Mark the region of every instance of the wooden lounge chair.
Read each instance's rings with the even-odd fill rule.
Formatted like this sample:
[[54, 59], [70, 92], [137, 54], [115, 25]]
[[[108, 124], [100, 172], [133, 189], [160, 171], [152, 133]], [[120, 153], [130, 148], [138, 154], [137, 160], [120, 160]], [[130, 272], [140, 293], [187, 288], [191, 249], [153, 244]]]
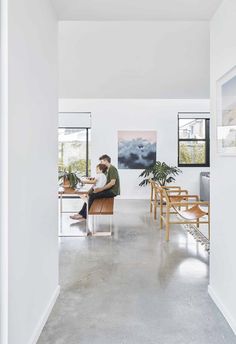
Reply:
[[[201, 202], [198, 195], [191, 195], [187, 194], [183, 195], [174, 195], [165, 188], [162, 188], [162, 202], [166, 202], [166, 212], [163, 211], [163, 206], [160, 216], [161, 219], [160, 226], [161, 229], [164, 221], [166, 229], [166, 240], [169, 241], [170, 231], [170, 224], [193, 224], [198, 227], [202, 224], [208, 224], [208, 240], [210, 240], [210, 209], [209, 202]], [[171, 214], [176, 214], [177, 218], [175, 221], [171, 220]], [[184, 208], [184, 210], [181, 209]]]
[[[163, 202], [161, 201], [162, 197], [162, 187], [156, 182], [152, 180], [150, 180], [151, 191], [150, 202], [150, 213], [153, 213], [155, 221], [157, 218], [157, 208], [161, 206], [162, 205], [163, 207]], [[180, 189], [182, 188], [178, 186], [168, 186], [169, 189], [173, 191], [173, 193], [177, 193], [178, 194], [184, 192], [184, 193], [188, 192]]]
[[[167, 185], [169, 186], [161, 186], [157, 183], [155, 183], [154, 189], [153, 194], [154, 192], [154, 200], [153, 204], [154, 210], [154, 219], [156, 219], [156, 211], [159, 206], [160, 210], [160, 214], [162, 214], [164, 211], [164, 207], [165, 209], [166, 202], [163, 196], [163, 189], [166, 189], [172, 195], [177, 197], [178, 196], [187, 195], [188, 193], [188, 191], [184, 189], [180, 189], [182, 188], [179, 186]], [[160, 216], [160, 221], [162, 221], [161, 217]]]

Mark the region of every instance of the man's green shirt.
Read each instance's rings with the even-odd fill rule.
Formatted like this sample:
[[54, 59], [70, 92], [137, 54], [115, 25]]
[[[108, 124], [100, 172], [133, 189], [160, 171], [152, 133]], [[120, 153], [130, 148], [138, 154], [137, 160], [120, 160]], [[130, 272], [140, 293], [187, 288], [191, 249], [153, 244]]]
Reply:
[[107, 184], [113, 179], [117, 180], [116, 181], [114, 186], [110, 189], [114, 194], [115, 196], [120, 195], [120, 183], [118, 171], [113, 165], [110, 165], [110, 166], [107, 173]]

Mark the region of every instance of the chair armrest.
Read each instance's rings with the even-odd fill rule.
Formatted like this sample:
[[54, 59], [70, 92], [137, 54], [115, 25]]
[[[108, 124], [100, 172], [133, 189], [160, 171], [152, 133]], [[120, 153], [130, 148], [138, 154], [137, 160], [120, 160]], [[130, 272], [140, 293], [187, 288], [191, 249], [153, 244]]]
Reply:
[[169, 189], [176, 189], [180, 190], [182, 188], [179, 186], [163, 186], [161, 187], [168, 190]]
[[186, 194], [188, 195], [169, 195], [170, 198], [176, 198], [174, 197], [179, 198], [183, 198], [184, 199], [189, 198], [187, 199], [191, 198], [196, 199], [198, 202], [199, 200], [199, 196], [197, 195], [190, 195]]
[[170, 205], [179, 206], [186, 206], [197, 205], [208, 206], [209, 208], [209, 202], [201, 201], [196, 201], [192, 202], [170, 202]]
[[181, 193], [188, 194], [188, 190], [181, 189], [183, 190], [179, 189], [181, 190], [170, 190], [170, 192], [167, 191], [168, 195], [170, 196], [173, 194], [171, 193], [176, 193], [180, 194]]

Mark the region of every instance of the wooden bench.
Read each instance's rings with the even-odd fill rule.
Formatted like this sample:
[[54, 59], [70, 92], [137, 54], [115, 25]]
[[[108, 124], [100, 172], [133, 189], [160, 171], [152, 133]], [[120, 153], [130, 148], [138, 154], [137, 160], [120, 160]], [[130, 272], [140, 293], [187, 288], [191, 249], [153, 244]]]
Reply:
[[95, 236], [108, 236], [112, 235], [111, 224], [111, 216], [110, 219], [110, 231], [108, 232], [95, 232], [94, 229], [94, 216], [103, 215], [108, 215], [112, 216], [114, 213], [114, 198], [102, 198], [100, 199], [95, 199], [92, 204], [89, 210], [88, 215], [91, 215], [93, 219], [93, 233], [91, 233]]

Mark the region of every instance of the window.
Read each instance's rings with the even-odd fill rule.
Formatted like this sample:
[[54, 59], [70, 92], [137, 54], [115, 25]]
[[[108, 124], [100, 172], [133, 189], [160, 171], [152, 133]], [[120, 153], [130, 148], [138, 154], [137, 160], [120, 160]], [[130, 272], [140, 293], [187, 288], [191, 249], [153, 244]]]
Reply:
[[90, 128], [66, 128], [59, 128], [59, 139], [58, 164], [59, 164], [58, 168], [59, 172], [71, 167], [72, 172], [76, 172], [82, 176], [86, 176], [90, 175], [91, 163], [89, 155], [90, 137]]
[[209, 162], [210, 158], [209, 153], [209, 146], [210, 142], [209, 135], [209, 125], [210, 123], [209, 114], [203, 114], [195, 113], [187, 114], [179, 113], [178, 116], [178, 166], [183, 167], [198, 167], [202, 166], [209, 167]]

